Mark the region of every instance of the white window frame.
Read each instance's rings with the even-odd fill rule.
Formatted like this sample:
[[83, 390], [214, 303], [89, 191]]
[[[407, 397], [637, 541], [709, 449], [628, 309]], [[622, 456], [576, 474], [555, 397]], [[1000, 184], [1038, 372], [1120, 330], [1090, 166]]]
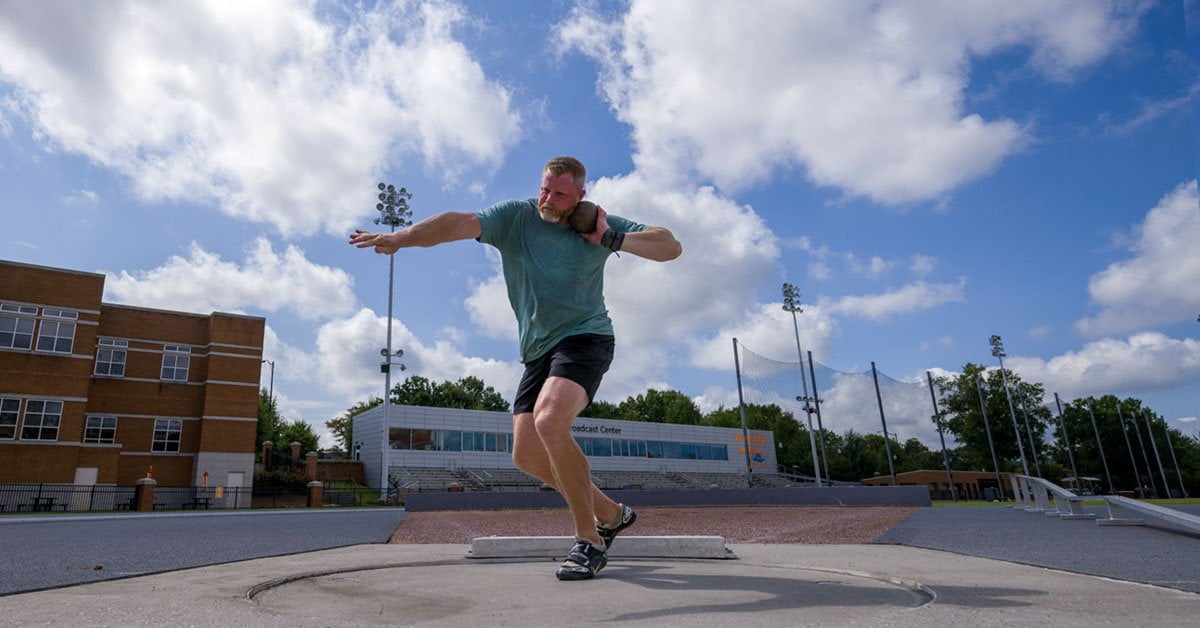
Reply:
[[[20, 435], [20, 440], [39, 441], [57, 441], [61, 424], [62, 413], [64, 402], [57, 400], [47, 400], [27, 399], [25, 403]], [[30, 437], [26, 433], [32, 430], [37, 430], [36, 436]], [[52, 438], [45, 438], [47, 433], [52, 434]], [[40, 410], [34, 411], [35, 403]], [[50, 410], [56, 405], [57, 411]]]
[[[76, 324], [72, 322], [62, 321], [42, 320], [39, 329], [38, 338], [35, 349], [40, 352], [47, 352], [68, 354], [72, 353]], [[43, 341], [49, 340], [49, 348], [43, 347]]]
[[[37, 311], [37, 307], [16, 305], [7, 303], [0, 303], [0, 321], [11, 320], [14, 328], [10, 331], [5, 330], [1, 333], [12, 334], [12, 338], [5, 344], [0, 344], [0, 348], [31, 350], [34, 344], [34, 335]], [[19, 336], [28, 336], [28, 344], [20, 347], [16, 341]], [[29, 328], [23, 329], [22, 323], [26, 323]]]
[[178, 419], [160, 419], [155, 419], [151, 450], [153, 452], [176, 453], [180, 451], [180, 446], [182, 430], [182, 420]]
[[164, 349], [161, 373], [161, 380], [184, 382], [188, 381], [190, 366], [190, 357], [191, 347], [182, 345], [164, 345]]
[[115, 443], [115, 433], [117, 425], [117, 417], [113, 416], [89, 416], [86, 420], [83, 443], [110, 444]]
[[[123, 377], [127, 356], [128, 340], [109, 338], [99, 338], [98, 343], [94, 373], [96, 375], [112, 377]], [[106, 372], [102, 372], [101, 366], [104, 365]]]
[[[21, 398], [4, 397], [0, 399], [0, 440], [15, 440], [18, 432], [18, 427], [20, 422]], [[11, 426], [4, 420], [5, 416], [11, 417]], [[9, 427], [11, 427], [11, 435], [5, 435]], [[11, 408], [15, 402], [15, 409]]]

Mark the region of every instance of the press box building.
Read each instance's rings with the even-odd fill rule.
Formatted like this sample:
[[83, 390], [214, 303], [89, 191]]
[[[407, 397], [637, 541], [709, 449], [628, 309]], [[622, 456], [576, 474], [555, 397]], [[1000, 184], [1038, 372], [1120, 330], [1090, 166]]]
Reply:
[[[365, 481], [369, 486], [378, 487], [381, 480], [381, 464], [386, 465], [394, 477], [400, 469], [422, 468], [515, 470], [512, 460], [512, 413], [502, 412], [391, 405], [388, 423], [388, 447], [384, 448], [384, 406], [378, 406], [355, 416], [353, 425], [354, 456], [362, 462]], [[747, 456], [745, 444], [748, 439], [750, 464], [755, 473], [777, 473], [777, 466], [773, 434], [769, 431], [749, 430], [745, 438], [741, 429], [587, 418], [579, 417], [572, 425], [574, 436], [586, 455], [592, 471], [626, 471], [747, 474]]]
[[264, 318], [216, 312], [206, 315], [102, 303], [105, 275], [0, 261], [0, 483], [38, 483], [131, 485], [151, 469], [160, 486], [200, 486], [207, 470], [210, 486], [250, 486], [252, 482], [264, 327]]

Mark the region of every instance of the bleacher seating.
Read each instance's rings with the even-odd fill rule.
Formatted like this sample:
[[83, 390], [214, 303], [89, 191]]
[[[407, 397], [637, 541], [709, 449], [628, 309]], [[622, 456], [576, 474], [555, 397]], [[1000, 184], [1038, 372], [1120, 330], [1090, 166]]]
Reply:
[[[392, 467], [392, 477], [395, 484], [413, 491], [444, 491], [453, 483], [458, 485], [465, 491], [535, 491], [542, 489], [541, 481], [516, 469], [453, 468]], [[738, 473], [715, 473], [660, 471], [620, 471], [592, 469], [591, 474], [594, 482], [603, 490], [635, 489], [646, 490], [681, 490], [740, 489], [747, 488], [745, 475]], [[782, 488], [813, 485], [798, 480], [794, 475], [755, 473], [752, 484], [756, 488]]]

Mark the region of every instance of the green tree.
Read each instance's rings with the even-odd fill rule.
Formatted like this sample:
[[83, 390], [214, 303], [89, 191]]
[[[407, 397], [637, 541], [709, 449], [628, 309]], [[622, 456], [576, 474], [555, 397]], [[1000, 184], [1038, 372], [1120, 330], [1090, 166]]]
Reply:
[[319, 438], [309, 423], [298, 419], [284, 424], [279, 434], [281, 445], [277, 446], [277, 450], [284, 450], [293, 442], [300, 442], [300, 456], [304, 456], [309, 452], [316, 452], [319, 448]]
[[267, 390], [261, 388], [258, 403], [255, 452], [261, 452], [263, 442], [271, 441], [278, 446], [278, 439], [283, 422], [279, 416], [276, 404], [269, 396]]
[[[1077, 399], [1063, 406], [1063, 421], [1069, 434], [1076, 465], [1080, 475], [1100, 478], [1103, 488], [1108, 488], [1104, 468], [1106, 461], [1116, 490], [1129, 491], [1141, 486], [1149, 489], [1150, 483], [1141, 449], [1144, 443], [1155, 483], [1161, 494], [1165, 495], [1146, 425], [1147, 416], [1153, 426], [1155, 439], [1171, 489], [1179, 492], [1179, 482], [1166, 440], [1168, 433], [1189, 495], [1200, 494], [1200, 443], [1167, 426], [1161, 416], [1143, 405], [1141, 400], [1133, 398], [1120, 399], [1110, 394], [1098, 399], [1091, 397]], [[1060, 464], [1068, 464], [1064, 442], [1055, 448], [1055, 459]], [[1102, 461], [1096, 435], [1098, 430], [1104, 456]], [[1142, 434], [1142, 442], [1138, 441], [1138, 433]], [[1094, 413], [1095, 427], [1091, 421]]]
[[325, 424], [338, 441], [339, 448], [344, 456], [348, 458], [352, 455], [351, 448], [353, 440], [352, 436], [353, 430], [353, 418], [365, 411], [382, 404], [382, 399], [374, 397], [365, 402], [360, 402], [348, 409], [342, 414], [332, 419], [328, 420]]
[[[952, 464], [952, 468], [976, 469], [992, 469], [993, 465], [976, 383], [981, 380], [991, 436], [1002, 471], [1020, 471], [1020, 453], [1013, 427], [1013, 421], [1001, 374], [997, 369], [987, 373], [982, 365], [967, 363], [957, 377], [943, 377], [934, 379], [940, 397], [939, 406], [946, 417], [944, 425], [960, 444], [957, 452], [958, 464]], [[1034, 461], [1020, 400], [1024, 396], [1029, 417], [1029, 423], [1040, 456], [1046, 453], [1044, 437], [1051, 418], [1050, 411], [1038, 401], [1044, 397], [1044, 386], [1022, 381], [1018, 375], [1009, 371], [1008, 379], [1017, 425], [1031, 472], [1034, 473]]]
[[699, 425], [703, 416], [696, 404], [687, 396], [676, 390], [663, 391], [650, 389], [644, 394], [629, 397], [617, 406], [617, 416], [611, 417], [624, 420], [693, 425]]
[[392, 403], [406, 405], [508, 412], [511, 408], [508, 402], [501, 394], [478, 378], [470, 375], [455, 382], [445, 381], [436, 385], [429, 379], [419, 376], [412, 376], [392, 388]]
[[593, 400], [578, 416], [582, 417], [610, 419], [619, 417], [618, 405], [611, 402], [599, 400]]

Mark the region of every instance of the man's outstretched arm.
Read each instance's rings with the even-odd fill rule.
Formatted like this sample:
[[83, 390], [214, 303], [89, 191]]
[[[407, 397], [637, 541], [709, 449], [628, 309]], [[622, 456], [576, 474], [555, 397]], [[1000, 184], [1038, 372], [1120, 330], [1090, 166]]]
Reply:
[[444, 212], [418, 222], [408, 229], [388, 234], [357, 230], [349, 237], [349, 243], [359, 248], [374, 247], [377, 253], [391, 254], [400, 248], [415, 247], [429, 247], [448, 242], [474, 238], [481, 236], [481, 225], [476, 215], [468, 212]]
[[619, 245], [614, 251], [626, 252], [655, 261], [663, 262], [673, 260], [682, 254], [682, 246], [668, 229], [656, 226], [649, 226], [644, 231], [619, 234], [621, 240], [616, 243], [605, 239], [604, 235], [609, 229], [606, 210], [597, 207], [597, 223], [594, 232], [580, 235], [594, 245], [612, 248], [613, 243]]

